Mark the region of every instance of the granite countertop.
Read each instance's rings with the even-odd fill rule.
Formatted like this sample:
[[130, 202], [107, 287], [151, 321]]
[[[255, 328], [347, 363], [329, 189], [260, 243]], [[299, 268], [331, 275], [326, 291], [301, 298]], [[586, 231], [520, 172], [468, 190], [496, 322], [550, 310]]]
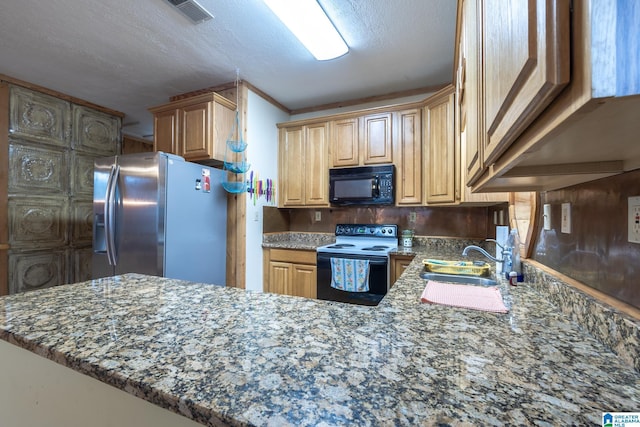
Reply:
[[0, 298], [0, 338], [207, 425], [276, 425], [280, 426], [341, 425], [571, 425], [600, 424], [602, 411], [637, 411], [640, 406], [640, 374], [580, 328], [537, 291], [526, 284], [512, 288], [502, 280], [500, 286], [509, 314], [498, 314], [419, 303], [419, 298], [425, 284], [418, 276], [422, 257], [437, 256], [432, 250], [415, 250], [416, 257], [377, 308], [247, 291], [134, 274], [62, 286]]

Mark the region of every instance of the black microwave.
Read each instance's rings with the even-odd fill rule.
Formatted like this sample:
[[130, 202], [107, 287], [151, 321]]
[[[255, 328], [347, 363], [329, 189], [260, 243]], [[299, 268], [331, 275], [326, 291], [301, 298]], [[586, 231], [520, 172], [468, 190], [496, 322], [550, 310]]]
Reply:
[[337, 168], [329, 170], [329, 200], [332, 205], [394, 205], [394, 164], [388, 164], [386, 165], [357, 167]]

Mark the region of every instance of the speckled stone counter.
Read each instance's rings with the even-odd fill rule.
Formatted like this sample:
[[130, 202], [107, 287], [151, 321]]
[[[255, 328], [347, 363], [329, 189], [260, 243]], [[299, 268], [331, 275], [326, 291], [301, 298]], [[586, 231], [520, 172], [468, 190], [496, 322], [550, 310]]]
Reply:
[[497, 314], [419, 303], [419, 298], [425, 284], [418, 276], [422, 257], [438, 255], [434, 252], [416, 250], [416, 258], [377, 308], [246, 291], [133, 274], [58, 287], [0, 298], [0, 338], [207, 425], [474, 425], [577, 425], [600, 424], [602, 411], [637, 411], [640, 406], [640, 374], [585, 332], [531, 286], [500, 285], [509, 314]]

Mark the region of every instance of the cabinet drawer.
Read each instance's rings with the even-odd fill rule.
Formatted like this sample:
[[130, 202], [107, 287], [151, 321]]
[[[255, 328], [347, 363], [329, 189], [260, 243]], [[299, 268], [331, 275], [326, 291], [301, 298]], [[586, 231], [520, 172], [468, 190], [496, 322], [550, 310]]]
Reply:
[[270, 261], [278, 261], [295, 263], [302, 264], [307, 264], [316, 265], [316, 251], [301, 250], [281, 249], [270, 249]]

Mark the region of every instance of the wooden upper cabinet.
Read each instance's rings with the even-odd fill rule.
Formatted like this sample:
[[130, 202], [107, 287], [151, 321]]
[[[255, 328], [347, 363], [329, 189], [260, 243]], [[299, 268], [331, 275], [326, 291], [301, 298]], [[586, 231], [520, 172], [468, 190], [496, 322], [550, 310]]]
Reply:
[[329, 206], [328, 195], [329, 145], [329, 126], [327, 122], [320, 123], [301, 126], [285, 127], [280, 129], [279, 160], [279, 178], [280, 189], [279, 207]]
[[331, 121], [331, 141], [332, 167], [358, 166], [359, 162], [359, 131], [358, 118], [345, 118]]
[[425, 150], [426, 190], [425, 197], [427, 204], [438, 203], [452, 203], [456, 201], [456, 180], [454, 121], [454, 86], [449, 86], [430, 97], [425, 108]]
[[488, 165], [495, 161], [553, 99], [569, 81], [570, 64], [569, 35], [570, 0], [483, 0], [481, 4], [482, 34], [484, 97], [484, 114], [486, 138], [484, 142], [484, 162]]
[[279, 163], [280, 205], [285, 207], [290, 206], [303, 206], [305, 201], [304, 193], [305, 185], [304, 181], [305, 175], [304, 165], [305, 161], [304, 144], [304, 133], [303, 126], [296, 126], [296, 127], [280, 129], [279, 158]]
[[329, 184], [328, 172], [329, 168], [328, 148], [329, 142], [329, 127], [328, 123], [324, 122], [316, 124], [305, 126], [305, 150], [304, 175], [303, 179], [305, 187], [305, 205], [310, 206], [327, 206], [329, 202], [329, 198], [328, 194]]
[[393, 139], [394, 143], [396, 174], [396, 192], [395, 196], [397, 205], [422, 205], [423, 198], [422, 151], [422, 114], [421, 109], [415, 108], [406, 110], [395, 112], [394, 117], [395, 122], [394, 126], [395, 134]]
[[363, 155], [362, 164], [366, 165], [377, 164], [391, 163], [393, 159], [392, 154], [392, 113], [369, 114], [361, 118], [362, 131], [361, 131], [363, 150]]
[[210, 160], [223, 161], [226, 141], [232, 131], [234, 123], [236, 106], [233, 102], [215, 93], [209, 93], [183, 99], [149, 109], [154, 115], [154, 151], [162, 151], [179, 155], [190, 161], [203, 161]]

